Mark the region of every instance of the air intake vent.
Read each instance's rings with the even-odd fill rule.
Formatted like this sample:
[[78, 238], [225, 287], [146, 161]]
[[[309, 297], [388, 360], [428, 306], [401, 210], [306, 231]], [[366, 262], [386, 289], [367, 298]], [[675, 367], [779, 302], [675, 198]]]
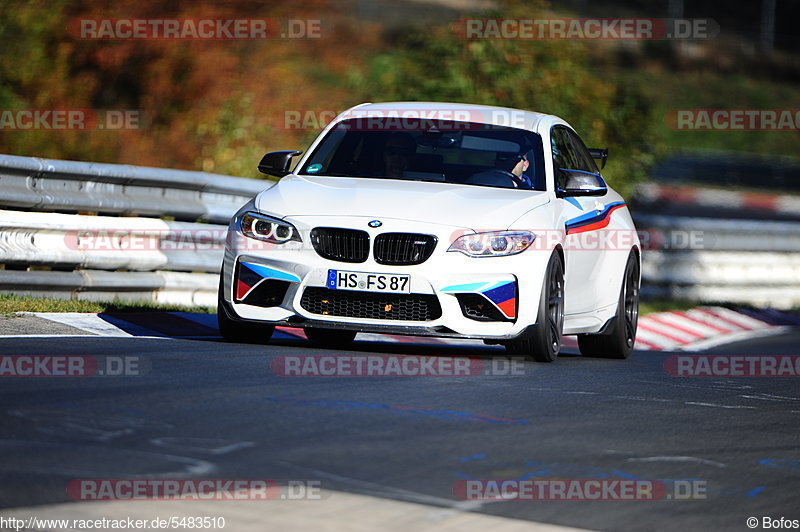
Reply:
[[388, 294], [332, 289], [317, 287], [307, 287], [304, 292], [301, 301], [301, 305], [306, 311], [316, 314], [334, 316], [388, 320], [413, 321], [430, 321], [441, 317], [442, 312], [437, 296], [429, 294]]

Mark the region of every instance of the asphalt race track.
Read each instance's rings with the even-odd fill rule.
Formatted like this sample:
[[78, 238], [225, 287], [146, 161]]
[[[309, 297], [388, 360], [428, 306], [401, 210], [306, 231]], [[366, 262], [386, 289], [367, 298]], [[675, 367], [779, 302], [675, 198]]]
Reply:
[[[64, 487], [76, 478], [131, 478], [171, 476], [289, 480], [316, 480], [333, 494], [345, 492], [549, 524], [596, 530], [746, 530], [747, 517], [800, 519], [800, 388], [795, 377], [674, 377], [665, 370], [664, 362], [677, 353], [638, 351], [627, 361], [588, 359], [569, 348], [555, 364], [521, 363], [511, 375], [497, 374], [509, 369], [497, 348], [370, 342], [360, 342], [347, 352], [315, 348], [302, 340], [280, 339], [264, 346], [227, 343], [215, 338], [196, 340], [162, 338], [70, 336], [58, 327], [35, 331], [40, 335], [0, 338], [0, 355], [136, 356], [142, 375], [70, 378], [2, 378], [0, 504], [4, 510], [70, 502]], [[467, 479], [655, 479], [669, 488], [665, 497], [656, 501], [460, 501], [454, 495], [454, 484]], [[369, 355], [479, 356], [485, 372], [468, 376], [364, 377], [292, 377], [276, 375], [273, 362], [284, 355]], [[705, 353], [732, 355], [798, 355], [800, 329], [792, 328], [780, 334], [713, 348]], [[677, 480], [706, 488], [692, 500], [679, 500], [672, 488]]]

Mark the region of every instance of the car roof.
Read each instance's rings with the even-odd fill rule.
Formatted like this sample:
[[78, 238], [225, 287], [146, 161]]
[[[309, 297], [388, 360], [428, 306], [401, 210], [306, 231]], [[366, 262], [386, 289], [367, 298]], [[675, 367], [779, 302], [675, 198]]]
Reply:
[[495, 106], [442, 102], [405, 102], [364, 103], [353, 107], [338, 116], [334, 122], [347, 119], [369, 116], [409, 118], [426, 118], [470, 122], [519, 128], [535, 131], [542, 125], [567, 124], [563, 119], [553, 115], [512, 108]]

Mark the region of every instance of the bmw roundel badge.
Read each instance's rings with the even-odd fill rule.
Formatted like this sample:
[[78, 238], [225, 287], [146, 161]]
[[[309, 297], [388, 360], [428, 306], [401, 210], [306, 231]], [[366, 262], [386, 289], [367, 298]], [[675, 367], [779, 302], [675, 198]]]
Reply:
[[376, 228], [382, 226], [382, 222], [379, 220], [373, 220], [369, 222], [368, 221], [368, 226], [372, 228]]

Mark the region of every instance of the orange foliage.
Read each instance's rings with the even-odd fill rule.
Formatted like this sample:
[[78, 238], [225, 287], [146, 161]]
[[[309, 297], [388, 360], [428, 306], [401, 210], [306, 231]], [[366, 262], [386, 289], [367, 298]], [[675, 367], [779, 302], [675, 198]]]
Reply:
[[[337, 109], [357, 103], [338, 81], [365, 58], [357, 51], [367, 52], [379, 42], [375, 34], [352, 28], [336, 3], [319, 0], [306, 1], [276, 0], [268, 2], [233, 0], [223, 4], [207, 0], [192, 1], [144, 2], [137, 0], [103, 1], [80, 0], [60, 3], [16, 2], [17, 16], [23, 26], [37, 20], [37, 14], [48, 11], [54, 19], [49, 27], [42, 29], [42, 45], [52, 61], [34, 77], [14, 86], [16, 108], [60, 109], [64, 108], [131, 109], [140, 111], [140, 129], [111, 131], [37, 131], [0, 133], [0, 152], [22, 155], [102, 161], [203, 170], [256, 176], [254, 169], [260, 155], [269, 150], [300, 147], [314, 132], [282, 129], [280, 119], [284, 110]], [[75, 18], [137, 19], [192, 18], [198, 19], [265, 18], [320, 19], [324, 27], [321, 39], [249, 40], [79, 40], [69, 34], [67, 24]]]

